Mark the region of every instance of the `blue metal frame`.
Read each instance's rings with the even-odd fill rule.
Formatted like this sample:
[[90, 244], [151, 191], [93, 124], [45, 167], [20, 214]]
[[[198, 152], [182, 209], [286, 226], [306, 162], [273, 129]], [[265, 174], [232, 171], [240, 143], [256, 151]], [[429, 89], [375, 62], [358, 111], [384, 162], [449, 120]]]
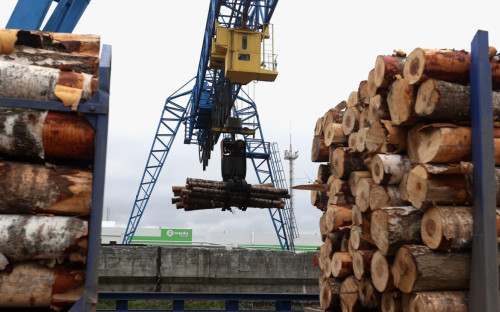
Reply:
[[[225, 310], [209, 310], [212, 311], [243, 311], [238, 308], [239, 301], [272, 301], [276, 303], [276, 309], [273, 311], [291, 311], [292, 307], [292, 302], [318, 302], [318, 294], [282, 294], [266, 293], [262, 294], [242, 293], [169, 293], [147, 292], [142, 293], [120, 292], [99, 292], [99, 300], [109, 300], [116, 301], [116, 309], [112, 310], [106, 309], [102, 309], [97, 311], [139, 311], [137, 310], [128, 310], [128, 301], [133, 300], [173, 300], [173, 310], [148, 310], [151, 311], [185, 311], [184, 306], [184, 301], [189, 300], [216, 301], [226, 301]], [[198, 311], [196, 310], [186, 310], [189, 311]]]
[[468, 311], [475, 311], [494, 312], [498, 311], [499, 303], [498, 292], [499, 286], [498, 253], [495, 190], [495, 168], [494, 153], [491, 66], [489, 56], [488, 32], [479, 30], [476, 34], [471, 44], [471, 68], [470, 72], [471, 100], [472, 148], [472, 158], [474, 166], [474, 233], [472, 247], [472, 259]]
[[[96, 94], [88, 101], [78, 106], [77, 112], [85, 115], [95, 130], [95, 148], [93, 172], [93, 182], [92, 203], [89, 224], [88, 249], [87, 253], [85, 293], [73, 306], [69, 311], [94, 311], [97, 301], [98, 269], [102, 214], [103, 208], [106, 155], [108, 124], [109, 98], [111, 70], [111, 46], [107, 45], [103, 45], [100, 64], [99, 88]], [[64, 106], [61, 102], [29, 100], [6, 98], [0, 98], [0, 106], [67, 112], [76, 113], [69, 107]]]
[[58, 3], [46, 24], [43, 30], [46, 31], [71, 33], [75, 27], [91, 0], [19, 0], [7, 24], [6, 28], [12, 29], [35, 30], [39, 30], [51, 6], [54, 1]]

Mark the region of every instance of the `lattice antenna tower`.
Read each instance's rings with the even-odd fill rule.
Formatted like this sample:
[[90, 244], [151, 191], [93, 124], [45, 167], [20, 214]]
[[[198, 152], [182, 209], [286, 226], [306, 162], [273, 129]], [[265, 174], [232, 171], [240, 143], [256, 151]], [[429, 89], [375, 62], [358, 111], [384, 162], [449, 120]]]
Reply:
[[290, 197], [289, 201], [290, 205], [290, 219], [293, 220], [294, 218], [294, 202], [293, 189], [294, 183], [293, 185], [294, 167], [294, 162], [298, 157], [298, 151], [293, 152], [292, 146], [291, 131], [291, 124], [290, 126], [290, 148], [289, 150], [285, 150], [284, 155], [284, 159], [289, 161], [289, 171], [290, 169], [289, 177], [290, 181], [289, 185], [290, 189], [289, 191]]

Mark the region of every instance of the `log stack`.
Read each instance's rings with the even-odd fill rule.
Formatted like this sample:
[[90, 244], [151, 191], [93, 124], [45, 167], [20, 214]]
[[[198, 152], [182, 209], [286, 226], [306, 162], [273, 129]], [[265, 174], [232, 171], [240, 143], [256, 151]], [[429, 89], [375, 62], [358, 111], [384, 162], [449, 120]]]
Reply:
[[[92, 170], [94, 154], [94, 130], [86, 118], [77, 114], [21, 108], [0, 107], [0, 201], [0, 307], [9, 309], [48, 308], [59, 310], [72, 306], [82, 295], [85, 289], [85, 266], [87, 255], [88, 227], [92, 198]], [[75, 109], [95, 93], [98, 79], [100, 41], [99, 36], [65, 34], [16, 30], [0, 30], [0, 97], [52, 101], [59, 101]]]
[[[376, 57], [375, 69], [369, 72], [368, 79], [359, 83], [359, 89], [350, 94], [345, 105], [339, 105], [332, 109], [339, 118], [330, 120], [331, 124], [321, 127], [317, 123], [313, 145], [312, 162], [321, 162], [317, 180], [310, 188], [315, 195], [322, 193], [324, 200], [312, 204], [325, 213], [319, 220], [323, 243], [319, 254], [321, 301], [323, 311], [416, 311], [423, 312], [446, 311], [467, 311], [467, 294], [469, 283], [473, 227], [472, 182], [469, 73], [471, 53], [454, 50], [429, 50], [417, 48], [408, 55], [401, 51]], [[495, 49], [491, 48], [493, 111], [494, 121], [500, 121], [500, 63]], [[494, 130], [495, 164], [500, 166], [500, 128]], [[500, 207], [500, 167], [494, 169], [497, 181], [496, 204]], [[327, 136], [336, 136], [336, 140], [326, 139], [325, 129], [340, 129], [344, 132], [330, 131]], [[500, 238], [500, 217], [497, 217], [498, 233]], [[330, 177], [324, 175], [329, 167]]]

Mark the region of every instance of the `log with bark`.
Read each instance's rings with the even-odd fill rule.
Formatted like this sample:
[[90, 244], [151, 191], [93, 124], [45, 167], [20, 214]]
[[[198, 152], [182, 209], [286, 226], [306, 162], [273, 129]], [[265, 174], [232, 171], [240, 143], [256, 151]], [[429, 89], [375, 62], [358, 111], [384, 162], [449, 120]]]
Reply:
[[372, 153], [398, 153], [407, 149], [407, 129], [402, 127], [393, 126], [391, 120], [382, 120], [372, 123], [366, 135], [366, 149]]
[[314, 162], [328, 162], [329, 156], [329, 147], [325, 145], [323, 136], [314, 136], [312, 143], [311, 156], [311, 161]]
[[342, 129], [342, 125], [339, 123], [331, 123], [325, 126], [327, 127], [324, 130], [324, 141], [326, 146], [330, 146], [333, 144], [342, 144], [346, 142], [347, 142], [347, 138], [344, 134]]
[[331, 205], [327, 210], [325, 219], [327, 232], [331, 233], [335, 231], [340, 227], [344, 226], [348, 226], [352, 224], [351, 211], [348, 207], [350, 206], [335, 205]]
[[329, 197], [328, 201], [328, 205], [339, 205], [354, 204], [354, 197], [352, 196], [348, 182], [343, 180], [338, 179], [334, 179], [331, 185], [330, 190], [328, 196]]
[[387, 99], [389, 110], [392, 122], [395, 125], [410, 125], [415, 123], [418, 119], [414, 109], [416, 98], [417, 93], [414, 86], [410, 84], [406, 79], [398, 79], [391, 85], [389, 93]]
[[359, 301], [363, 307], [372, 309], [377, 308], [380, 304], [381, 295], [374, 287], [370, 277], [364, 276], [360, 280], [358, 291]]
[[320, 210], [325, 212], [328, 207], [328, 199], [327, 192], [325, 191], [313, 191], [315, 190], [311, 191], [311, 201], [312, 205], [317, 207]]
[[394, 283], [397, 288], [403, 292], [408, 294], [414, 292], [437, 290], [461, 290], [469, 288], [471, 254], [467, 252], [448, 252], [434, 251], [425, 246], [419, 245], [405, 245], [400, 248], [397, 253], [391, 271], [394, 277]]
[[377, 88], [383, 85], [385, 81], [390, 81], [395, 79], [394, 77], [399, 75], [401, 77], [403, 74], [404, 65], [406, 59], [403, 57], [395, 55], [385, 56], [379, 55], [381, 56], [377, 56], [374, 71], [374, 83]]
[[371, 235], [375, 244], [383, 255], [395, 255], [398, 250], [402, 245], [409, 244], [417, 244], [421, 242], [420, 230], [422, 221], [423, 211], [411, 206], [405, 206], [401, 207], [389, 207], [376, 210], [372, 213], [371, 224]]
[[418, 123], [410, 128], [407, 133], [407, 153], [409, 158], [412, 163], [419, 163], [420, 161], [418, 155], [418, 149], [419, 143], [422, 137], [423, 137], [423, 133], [419, 131], [421, 129], [427, 125], [423, 123]]
[[340, 298], [342, 310], [343, 311], [353, 312], [360, 311], [363, 309], [360, 302], [358, 293], [359, 289], [359, 281], [353, 276], [349, 276], [342, 282], [340, 290]]
[[63, 308], [73, 305], [84, 293], [85, 273], [83, 266], [73, 264], [51, 268], [46, 267], [34, 262], [21, 262], [19, 263], [14, 263], [11, 270], [5, 270], [0, 272], [0, 306], [3, 308], [48, 308], [50, 307]]
[[409, 202], [409, 196], [407, 190], [407, 183], [409, 172], [408, 170], [407, 172], [405, 172], [398, 187], [399, 192], [401, 200], [405, 202]]
[[370, 125], [380, 120], [386, 120], [390, 119], [390, 115], [388, 105], [386, 98], [380, 95], [376, 95], [370, 99], [370, 103], [367, 109], [367, 120]]
[[370, 269], [372, 281], [375, 287], [379, 292], [390, 291], [395, 289], [392, 272], [391, 274], [392, 259], [384, 256], [380, 250], [377, 250], [373, 255], [371, 261], [371, 265]]
[[87, 216], [90, 212], [92, 189], [92, 175], [91, 171], [59, 166], [55, 168], [49, 168], [42, 165], [12, 162], [0, 162], [0, 203], [0, 213], [7, 213], [23, 214], [46, 213], [53, 213], [67, 215]]
[[[471, 61], [469, 52], [453, 50], [436, 50], [416, 48], [408, 56], [404, 68], [404, 76], [410, 84], [419, 84], [429, 78], [439, 79], [451, 82], [466, 84], [470, 82], [470, 67]], [[491, 60], [492, 70], [492, 80], [493, 88], [497, 88], [500, 84], [500, 67], [495, 66], [497, 62]]]
[[[462, 85], [434, 79], [428, 79], [419, 87], [415, 106], [415, 112], [420, 116], [429, 119], [438, 121], [470, 121], [471, 117], [470, 112], [471, 108], [470, 103], [470, 87]], [[493, 116], [494, 120], [500, 120], [500, 92], [492, 91]]]
[[387, 185], [394, 184], [399, 184], [403, 177], [404, 173], [411, 170], [411, 163], [408, 157], [403, 155], [396, 154], [388, 155], [382, 154], [378, 154], [373, 156], [372, 160], [371, 169], [371, 173], [374, 180], [377, 184]]
[[397, 291], [392, 291], [394, 292], [386, 292], [382, 293], [381, 302], [381, 311], [384, 312], [403, 312], [401, 293]]
[[370, 233], [370, 229], [365, 230], [363, 226], [359, 225], [360, 226], [352, 226], [349, 238], [349, 246], [353, 249], [350, 253], [353, 258], [354, 254], [354, 250], [367, 250], [376, 249], [372, 238]]
[[87, 233], [87, 222], [73, 217], [53, 216], [55, 217], [41, 216], [15, 215], [0, 215], [0, 253], [7, 257], [13, 261], [22, 261], [32, 259], [63, 259], [69, 257], [70, 254], [79, 252], [85, 255], [87, 249], [82, 247], [80, 242]]
[[324, 114], [322, 127], [323, 127], [323, 132], [324, 132], [327, 126], [332, 123], [336, 123], [340, 124], [342, 123], [343, 113], [342, 108], [347, 106], [347, 102], [346, 104], [344, 100], [343, 102], [340, 103], [335, 107], [329, 110]]
[[376, 184], [371, 187], [370, 192], [369, 198], [370, 202], [370, 210], [374, 211], [381, 208], [395, 206], [399, 206], [405, 204], [401, 199], [398, 186], [394, 185], [383, 186]]
[[[430, 162], [437, 163], [453, 163], [470, 160], [472, 151], [472, 136], [470, 127], [465, 127], [448, 124], [438, 123], [424, 126], [417, 130], [420, 134], [416, 143], [417, 158], [417, 162], [424, 163]], [[500, 166], [500, 128], [494, 128], [494, 138], [495, 164]]]
[[317, 181], [318, 183], [323, 184], [327, 183], [330, 176], [331, 176], [331, 172], [330, 168], [328, 164], [320, 164], [318, 168]]
[[348, 276], [353, 274], [353, 267], [352, 258], [349, 254], [348, 252], [335, 252], [332, 257], [331, 263], [332, 265], [331, 269], [332, 271], [332, 275], [337, 278], [344, 278]]
[[361, 170], [365, 168], [363, 160], [359, 154], [348, 153], [348, 148], [344, 147], [339, 147], [332, 150], [330, 154], [330, 163], [332, 175], [336, 178], [341, 179], [347, 179], [352, 171]]
[[[426, 210], [422, 219], [421, 228], [422, 242], [428, 247], [434, 250], [455, 250], [470, 249], [473, 235], [473, 207], [459, 206], [434, 206]], [[497, 238], [500, 233], [500, 212], [497, 208]]]
[[422, 292], [414, 293], [411, 297], [409, 307], [409, 312], [433, 312], [437, 311], [442, 312], [468, 312], [468, 293], [464, 291], [434, 291], [432, 292]]
[[349, 184], [351, 192], [351, 194], [356, 195], [357, 186], [360, 180], [364, 178], [371, 178], [371, 172], [369, 171], [352, 171], [349, 178]]
[[340, 293], [341, 281], [334, 278], [328, 278], [323, 281], [321, 286], [319, 300], [320, 298], [320, 304], [323, 311], [330, 311], [336, 309], [340, 303]]

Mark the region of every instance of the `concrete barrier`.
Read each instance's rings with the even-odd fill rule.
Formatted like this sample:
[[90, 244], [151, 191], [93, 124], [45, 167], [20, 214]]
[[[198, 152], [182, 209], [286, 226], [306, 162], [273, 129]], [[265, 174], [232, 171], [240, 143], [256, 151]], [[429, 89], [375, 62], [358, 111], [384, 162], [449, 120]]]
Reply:
[[149, 246], [102, 246], [101, 250], [99, 272], [99, 290], [104, 291], [163, 292], [226, 292], [265, 293], [319, 293], [318, 280], [319, 268], [313, 265], [314, 252], [294, 253], [282, 251], [235, 249], [230, 250], [222, 249], [188, 247], [184, 248]]

